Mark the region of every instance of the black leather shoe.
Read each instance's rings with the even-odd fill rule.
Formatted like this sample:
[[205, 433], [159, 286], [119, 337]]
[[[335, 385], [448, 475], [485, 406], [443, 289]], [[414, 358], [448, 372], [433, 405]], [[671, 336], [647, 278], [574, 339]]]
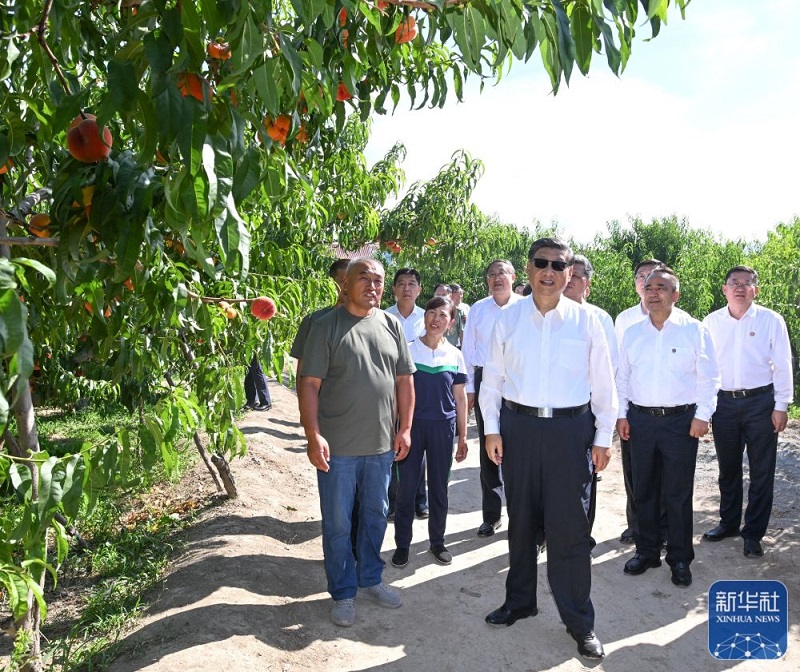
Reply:
[[625, 563], [624, 569], [624, 573], [632, 575], [639, 575], [644, 573], [647, 569], [660, 567], [662, 563], [660, 559], [648, 558], [638, 553], [636, 553], [632, 558]]
[[485, 620], [487, 624], [496, 627], [507, 627], [512, 625], [518, 620], [537, 615], [539, 610], [537, 608], [529, 609], [509, 610], [503, 605], [486, 616]]
[[429, 509], [425, 508], [420, 508], [415, 511], [415, 515], [417, 519], [425, 519], [429, 518]]
[[477, 532], [477, 536], [482, 537], [488, 537], [494, 535], [496, 530], [501, 526], [501, 521], [499, 520], [492, 523], [486, 522], [482, 523]]
[[671, 569], [672, 574], [671, 578], [673, 585], [686, 587], [691, 585], [692, 581], [692, 575], [688, 563], [682, 562], [677, 562]]
[[718, 526], [706, 532], [702, 536], [703, 540], [715, 542], [720, 541], [726, 538], [740, 536], [740, 533], [738, 529], [732, 529], [726, 528], [719, 524]]
[[580, 635], [572, 632], [568, 627], [566, 632], [577, 642], [579, 654], [585, 658], [596, 659], [601, 659], [605, 657], [604, 649], [602, 644], [593, 631]]
[[745, 557], [763, 557], [763, 550], [761, 545], [759, 541], [754, 539], [744, 539], [743, 553]]
[[628, 528], [620, 535], [620, 542], [627, 544], [631, 544], [635, 543], [635, 539], [633, 529]]

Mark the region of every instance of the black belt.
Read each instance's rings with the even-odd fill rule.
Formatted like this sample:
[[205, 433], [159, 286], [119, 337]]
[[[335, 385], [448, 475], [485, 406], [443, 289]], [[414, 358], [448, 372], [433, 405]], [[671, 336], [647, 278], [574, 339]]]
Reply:
[[696, 408], [696, 404], [686, 404], [678, 406], [664, 407], [650, 407], [642, 406], [629, 402], [629, 406], [637, 410], [656, 417], [662, 417], [682, 413]]
[[503, 400], [504, 405], [509, 409], [518, 413], [526, 415], [530, 415], [543, 418], [574, 417], [581, 415], [588, 411], [590, 406], [588, 402], [579, 406], [564, 408], [543, 408], [527, 406], [508, 400]]
[[475, 371], [482, 371], [483, 367], [484, 366], [475, 366], [473, 367]]
[[755, 396], [774, 391], [774, 384], [769, 384], [767, 385], [751, 389], [731, 390], [719, 390], [720, 394], [727, 397], [737, 399]]

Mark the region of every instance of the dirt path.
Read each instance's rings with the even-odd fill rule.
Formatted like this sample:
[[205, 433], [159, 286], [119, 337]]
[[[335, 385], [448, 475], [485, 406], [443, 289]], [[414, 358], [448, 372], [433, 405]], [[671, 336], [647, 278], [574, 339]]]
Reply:
[[[617, 541], [624, 524], [624, 496], [618, 451], [599, 486], [593, 573], [593, 598], [597, 613], [596, 629], [608, 653], [601, 663], [585, 665], [561, 625], [545, 579], [546, 554], [540, 560], [540, 615], [500, 631], [486, 626], [484, 616], [502, 603], [507, 559], [506, 528], [487, 541], [474, 535], [480, 521], [477, 443], [472, 425], [469, 459], [454, 467], [446, 543], [455, 557], [451, 567], [437, 566], [428, 552], [425, 522], [415, 522], [411, 561], [402, 571], [388, 565], [383, 578], [403, 591], [404, 606], [398, 610], [385, 610], [373, 604], [357, 603], [357, 625], [345, 630], [328, 622], [330, 600], [325, 590], [315, 472], [307, 460], [293, 392], [273, 385], [274, 408], [270, 413], [250, 412], [240, 425], [248, 437], [249, 454], [233, 466], [242, 499], [208, 511], [189, 533], [189, 543], [139, 627], [124, 639], [124, 653], [112, 668], [115, 672], [150, 671], [312, 671], [370, 670], [439, 672], [503, 670], [523, 671], [596, 669], [616, 672], [739, 669], [800, 670], [800, 533], [800, 442], [797, 422], [781, 441], [775, 506], [762, 560], [744, 559], [739, 538], [712, 544], [700, 542], [700, 533], [717, 523], [716, 463], [712, 443], [702, 442], [697, 471], [694, 582], [687, 590], [673, 587], [666, 565], [637, 578], [622, 574], [622, 566], [633, 550]], [[790, 618], [789, 651], [782, 661], [715, 662], [707, 652], [707, 589], [717, 579], [729, 579], [778, 579], [788, 586]], [[382, 551], [387, 564], [394, 546], [391, 524]], [[208, 479], [199, 469], [193, 477]]]

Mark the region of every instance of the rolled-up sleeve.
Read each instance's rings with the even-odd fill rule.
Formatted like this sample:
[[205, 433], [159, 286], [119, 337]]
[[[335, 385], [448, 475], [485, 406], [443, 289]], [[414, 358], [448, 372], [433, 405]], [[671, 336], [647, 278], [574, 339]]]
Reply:
[[698, 324], [698, 342], [696, 352], [696, 389], [697, 409], [695, 415], [697, 419], [708, 422], [716, 409], [717, 393], [721, 385], [721, 377], [717, 357], [709, 330], [704, 326]]
[[501, 318], [495, 323], [489, 343], [489, 347], [486, 361], [484, 365], [479, 397], [479, 402], [484, 424], [484, 435], [499, 434], [499, 419], [502, 400], [502, 392], [505, 375], [504, 351], [505, 345], [504, 330], [504, 320]]

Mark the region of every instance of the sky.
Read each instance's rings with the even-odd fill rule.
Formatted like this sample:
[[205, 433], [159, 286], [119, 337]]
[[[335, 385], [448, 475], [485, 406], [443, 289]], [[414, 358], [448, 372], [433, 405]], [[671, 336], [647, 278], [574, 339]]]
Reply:
[[563, 235], [584, 243], [607, 230], [607, 222], [615, 220], [625, 225], [635, 216], [647, 221], [673, 215], [686, 219], [693, 228], [706, 229], [725, 239], [765, 240], [768, 231], [800, 214], [800, 39], [800, 3], [796, 0], [694, 0], [687, 9], [685, 21], [674, 8], [656, 40], [645, 42], [650, 27], [641, 25], [626, 71], [618, 78], [608, 69], [604, 54], [595, 54], [587, 78], [575, 69], [570, 83], [553, 96], [537, 49], [528, 64], [516, 63], [500, 84], [465, 91], [464, 103], [450, 102], [442, 109], [409, 111], [402, 101], [393, 115], [375, 116], [366, 155], [370, 166], [398, 141], [406, 145], [406, 185], [433, 178], [459, 148], [485, 163], [485, 170], [472, 199], [483, 212], [519, 226], [557, 222]]

